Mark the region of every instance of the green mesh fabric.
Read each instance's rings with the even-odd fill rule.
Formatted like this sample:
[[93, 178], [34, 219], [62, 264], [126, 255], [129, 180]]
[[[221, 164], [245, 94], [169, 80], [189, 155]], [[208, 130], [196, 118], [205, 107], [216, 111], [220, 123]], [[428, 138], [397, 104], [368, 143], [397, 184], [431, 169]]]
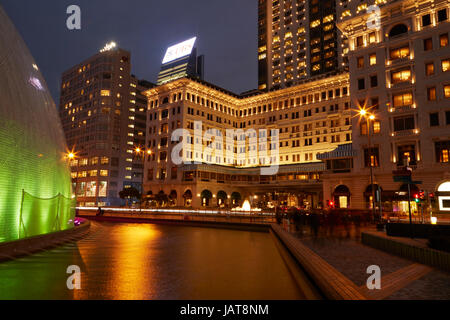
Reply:
[[[56, 107], [46, 85], [45, 81], [27, 47], [1, 6], [0, 7], [0, 242], [13, 241], [26, 236], [55, 231], [55, 212], [57, 212], [61, 229], [71, 227], [64, 224], [71, 215], [70, 201], [43, 200], [62, 196], [68, 199], [72, 196], [70, 170], [65, 155], [67, 148], [62, 128]], [[20, 216], [22, 212], [27, 233], [22, 233]], [[31, 194], [40, 200], [29, 200]]]
[[19, 238], [25, 238], [69, 229], [69, 228], [73, 227], [73, 222], [75, 215], [75, 201], [68, 199], [61, 195], [59, 195], [53, 198], [45, 199], [35, 197], [23, 191], [23, 197], [21, 205], [20, 221]]

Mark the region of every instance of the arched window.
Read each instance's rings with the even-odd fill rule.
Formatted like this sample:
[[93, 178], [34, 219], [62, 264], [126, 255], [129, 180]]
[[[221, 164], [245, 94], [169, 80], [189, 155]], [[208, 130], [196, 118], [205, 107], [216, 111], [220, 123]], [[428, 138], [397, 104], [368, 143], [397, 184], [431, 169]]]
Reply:
[[350, 191], [348, 187], [344, 185], [340, 185], [335, 188], [335, 189], [333, 193], [334, 201], [336, 207], [339, 208], [348, 208], [350, 203]]
[[437, 191], [440, 192], [450, 192], [450, 181], [446, 181], [448, 182], [445, 182], [439, 185], [439, 186]]
[[390, 38], [393, 37], [399, 36], [403, 34], [407, 34], [408, 32], [408, 27], [404, 24], [397, 24], [390, 30], [389, 35]]

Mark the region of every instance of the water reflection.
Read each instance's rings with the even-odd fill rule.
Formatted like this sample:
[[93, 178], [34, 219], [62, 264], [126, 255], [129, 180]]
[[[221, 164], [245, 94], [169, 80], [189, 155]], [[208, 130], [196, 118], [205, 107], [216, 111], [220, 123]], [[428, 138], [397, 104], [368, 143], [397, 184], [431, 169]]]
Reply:
[[[94, 222], [88, 237], [74, 243], [18, 260], [0, 264], [0, 299], [303, 299], [303, 294], [293, 282], [269, 234], [228, 230], [199, 228], [189, 228], [143, 224], [124, 224], [98, 223]], [[81, 290], [69, 291], [66, 286], [67, 277], [66, 270], [69, 265], [79, 265], [82, 271]]]

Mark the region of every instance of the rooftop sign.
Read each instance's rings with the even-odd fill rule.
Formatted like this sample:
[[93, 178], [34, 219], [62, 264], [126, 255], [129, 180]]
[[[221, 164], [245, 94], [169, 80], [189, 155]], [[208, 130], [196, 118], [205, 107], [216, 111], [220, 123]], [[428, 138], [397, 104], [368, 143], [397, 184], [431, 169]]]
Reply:
[[162, 63], [165, 64], [183, 57], [187, 56], [191, 54], [196, 40], [196, 37], [195, 37], [175, 45], [168, 48], [165, 55], [164, 59]]

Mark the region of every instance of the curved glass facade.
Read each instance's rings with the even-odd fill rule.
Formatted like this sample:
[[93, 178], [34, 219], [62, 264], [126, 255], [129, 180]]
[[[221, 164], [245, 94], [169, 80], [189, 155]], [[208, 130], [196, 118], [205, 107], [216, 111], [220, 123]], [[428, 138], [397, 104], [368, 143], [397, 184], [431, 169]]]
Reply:
[[41, 73], [23, 40], [1, 6], [0, 7], [0, 243], [71, 228], [73, 224], [74, 211], [71, 199], [71, 182], [69, 166], [65, 158], [66, 144], [56, 107]]

